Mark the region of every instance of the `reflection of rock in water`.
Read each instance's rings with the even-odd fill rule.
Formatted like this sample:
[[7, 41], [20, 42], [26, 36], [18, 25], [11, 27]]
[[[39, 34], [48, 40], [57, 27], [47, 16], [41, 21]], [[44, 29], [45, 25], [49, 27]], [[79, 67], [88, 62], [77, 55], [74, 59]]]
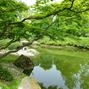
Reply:
[[57, 86], [49, 86], [48, 88], [44, 88], [46, 87], [42, 85], [44, 84], [39, 83], [42, 89], [63, 89], [61, 88], [57, 88]]
[[31, 69], [27, 69], [23, 70], [23, 73], [29, 76], [31, 73], [33, 69], [32, 67]]
[[17, 67], [22, 69], [24, 71], [22, 72], [28, 75], [30, 75], [30, 74], [33, 68], [33, 62], [32, 61], [29, 57], [22, 55], [16, 60], [15, 59], [14, 65]]

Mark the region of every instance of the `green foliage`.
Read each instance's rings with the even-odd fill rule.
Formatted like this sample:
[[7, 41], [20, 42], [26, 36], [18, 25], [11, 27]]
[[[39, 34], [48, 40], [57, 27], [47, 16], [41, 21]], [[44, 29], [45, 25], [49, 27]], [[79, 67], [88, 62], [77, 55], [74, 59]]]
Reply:
[[2, 39], [4, 40], [0, 40], [0, 47], [3, 46], [5, 46], [9, 41], [9, 39]]
[[[64, 40], [66, 36], [67, 37], [71, 37], [69, 38], [76, 37], [84, 37], [88, 36], [89, 32], [89, 25], [88, 27], [89, 19], [89, 12], [88, 7], [89, 1], [81, 0], [74, 0], [74, 2], [71, 1], [73, 0], [64, 0], [64, 1], [60, 3], [61, 2], [53, 2], [49, 0], [45, 1], [46, 0], [37, 1], [39, 2], [37, 6], [37, 3], [32, 6], [29, 7], [27, 6], [23, 3], [19, 1], [13, 0], [3, 0], [1, 1], [0, 2], [0, 38], [1, 40], [10, 38], [8, 39], [15, 41], [19, 41], [23, 38], [27, 39], [31, 41], [31, 40], [36, 39], [36, 40], [44, 38], [44, 36], [46, 36], [51, 39], [54, 40]], [[17, 45], [13, 44], [10, 47], [9, 45], [9, 49], [13, 49], [17, 47]], [[51, 43], [49, 44], [55, 44], [55, 42]], [[70, 43], [67, 44], [71, 45]], [[60, 45], [59, 42], [58, 45]], [[3, 46], [2, 44], [1, 46]], [[73, 46], [73, 43], [72, 44]], [[76, 43], [75, 44], [76, 46]], [[19, 47], [19, 44], [18, 45]]]
[[[72, 1], [68, 0], [64, 0], [64, 1], [60, 3], [61, 2], [53, 2], [50, 0], [40, 0], [42, 1], [37, 0], [36, 4], [35, 4], [32, 6], [30, 8], [23, 3], [22, 2], [18, 2], [15, 0], [3, 0], [1, 1], [0, 2], [0, 35], [0, 39], [7, 39], [7, 38], [11, 39], [20, 40], [22, 38], [31, 39], [36, 38], [40, 39], [45, 36], [48, 36], [53, 39], [63, 39], [63, 37], [72, 35], [75, 36], [86, 36], [86, 33], [89, 33], [89, 29], [87, 25], [89, 22], [89, 18], [88, 14], [89, 12], [87, 11], [81, 13], [82, 9], [83, 10], [89, 9], [88, 8], [89, 1], [87, 0], [88, 1], [83, 0], [79, 1], [80, 0], [74, 0], [73, 6], [70, 5], [72, 5]], [[26, 20], [27, 16], [30, 21], [23, 21], [21, 22], [22, 19], [25, 18], [24, 20]], [[79, 14], [78, 12], [79, 10]], [[42, 20], [39, 20], [40, 19]]]
[[13, 43], [7, 48], [10, 50], [16, 49], [18, 46], [21, 46], [21, 43], [17, 42]]
[[[21, 38], [32, 39], [36, 38], [41, 39], [45, 36], [48, 36], [50, 39], [55, 40], [55, 39], [60, 40], [60, 39], [63, 40], [66, 38], [64, 37], [70, 37], [70, 38], [74, 36], [75, 38], [75, 36], [79, 37], [83, 36], [87, 36], [88, 32], [89, 34], [89, 29], [88, 25], [89, 21], [88, 10], [87, 12], [79, 13], [74, 12], [68, 9], [62, 10], [65, 8], [69, 8], [71, 4], [71, 1], [67, 0], [65, 0], [61, 3], [55, 2], [51, 2], [47, 1], [48, 3], [43, 2], [39, 2], [39, 5], [34, 5], [31, 7], [29, 8], [31, 8], [30, 13], [28, 11], [24, 10], [23, 9], [24, 14], [19, 12], [19, 19], [16, 16], [17, 21], [21, 19], [25, 16], [27, 12], [29, 18], [30, 14], [33, 17], [37, 17], [38, 19], [30, 19], [30, 21], [27, 21], [19, 23], [15, 25], [11, 28], [12, 30], [6, 35], [4, 36], [7, 38], [20, 40]], [[79, 7], [77, 6], [82, 4], [81, 2], [85, 3], [87, 2], [88, 4], [88, 1], [83, 1], [85, 0], [79, 1], [75, 0], [74, 3], [73, 7], [71, 9], [75, 11], [80, 11], [84, 9], [82, 8], [88, 8], [85, 6], [79, 6]], [[40, 19], [38, 18], [45, 17], [46, 15], [50, 15], [52, 13], [53, 15], [52, 16], [39, 20]], [[76, 44], [76, 42], [74, 43], [67, 43], [70, 45]], [[55, 14], [55, 11], [59, 11], [59, 13], [57, 14]], [[15, 46], [11, 46], [9, 48], [11, 49]], [[56, 44], [54, 41], [53, 44]], [[14, 20], [13, 22], [15, 22]], [[10, 29], [9, 27], [8, 29]], [[59, 43], [58, 45], [60, 45]]]
[[11, 31], [14, 27], [10, 25], [10, 24], [19, 20], [20, 20], [21, 14], [22, 12], [28, 10], [28, 8], [24, 3], [18, 2], [15, 0], [3, 0], [1, 1], [0, 2], [0, 39], [5, 38], [10, 38], [9, 35], [13, 35], [11, 33]]
[[3, 68], [0, 64], [0, 79], [4, 81], [12, 81], [13, 80], [13, 76], [9, 73], [7, 69]]

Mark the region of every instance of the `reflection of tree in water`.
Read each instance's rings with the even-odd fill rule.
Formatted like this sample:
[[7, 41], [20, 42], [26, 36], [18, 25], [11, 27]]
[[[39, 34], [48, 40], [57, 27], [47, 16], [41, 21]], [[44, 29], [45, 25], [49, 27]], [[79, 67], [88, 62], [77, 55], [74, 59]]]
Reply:
[[81, 85], [82, 89], [89, 89], [89, 64], [84, 64], [86, 65], [80, 65], [81, 68], [79, 72], [80, 72], [80, 80], [81, 78], [80, 82], [81, 80]]
[[73, 89], [88, 89], [89, 87], [89, 65], [88, 64], [82, 65], [81, 63], [80, 68], [80, 70], [76, 73], [73, 75], [74, 81], [74, 85]]

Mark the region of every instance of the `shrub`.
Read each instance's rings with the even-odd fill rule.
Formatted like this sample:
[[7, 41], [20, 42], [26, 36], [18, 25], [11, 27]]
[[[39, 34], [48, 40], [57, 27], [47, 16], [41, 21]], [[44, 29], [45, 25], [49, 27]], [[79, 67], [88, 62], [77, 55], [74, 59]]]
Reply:
[[13, 80], [13, 76], [10, 74], [8, 70], [4, 68], [0, 65], [0, 79], [6, 81], [12, 81]]
[[11, 50], [15, 49], [19, 46], [21, 46], [21, 43], [17, 42], [13, 43], [8, 47], [10, 51]]

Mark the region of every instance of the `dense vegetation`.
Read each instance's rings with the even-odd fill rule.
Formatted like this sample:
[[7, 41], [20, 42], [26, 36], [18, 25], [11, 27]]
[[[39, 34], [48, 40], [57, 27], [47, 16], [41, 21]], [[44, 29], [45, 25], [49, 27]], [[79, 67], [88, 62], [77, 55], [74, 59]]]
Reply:
[[[71, 73], [71, 71], [74, 72], [78, 71], [79, 67], [79, 64], [86, 63], [88, 64], [88, 60], [89, 56], [88, 57], [89, 49], [89, 8], [89, 0], [62, 0], [61, 2], [52, 0], [36, 0], [36, 3], [31, 6], [28, 6], [24, 3], [20, 1], [16, 0], [1, 0], [0, 3], [0, 52], [2, 52], [4, 50], [8, 50], [7, 52], [2, 55], [1, 53], [0, 56], [0, 81], [4, 82], [8, 81], [12, 81], [12, 85], [7, 85], [3, 85], [3, 83], [0, 83], [1, 86], [5, 87], [5, 89], [8, 89], [9, 87], [10, 86], [11, 89], [15, 89], [17, 88], [13, 86], [15, 83], [17, 86], [17, 80], [13, 83], [13, 77], [6, 67], [5, 69], [1, 64], [4, 63], [10, 64], [11, 63], [18, 57], [16, 56], [8, 55], [11, 53], [16, 52], [26, 46], [32, 45], [32, 43], [37, 40], [42, 47], [42, 44], [51, 46], [60, 46], [64, 48], [59, 50], [57, 49], [38, 49], [41, 53], [39, 57], [38, 55], [36, 58], [33, 58], [34, 64], [37, 65], [41, 63], [41, 64], [46, 67], [51, 66], [52, 59], [57, 66], [59, 69], [59, 64], [61, 69], [61, 70], [65, 76], [69, 76], [68, 77], [67, 83], [70, 88], [71, 89], [71, 87], [73, 83], [70, 83], [71, 78], [70, 77], [65, 68], [69, 65], [72, 67], [70, 68], [68, 67], [69, 72]], [[23, 45], [20, 43], [22, 39], [28, 40], [30, 42], [24, 45]], [[89, 85], [88, 82], [85, 81], [88, 78], [84, 77], [85, 80], [84, 81], [86, 83], [83, 83], [87, 85], [81, 85], [85, 88], [83, 89], [87, 89], [88, 85]], [[72, 46], [67, 49], [63, 46]], [[80, 49], [73, 48], [76, 47]], [[84, 52], [81, 52], [81, 48], [82, 50]], [[83, 50], [83, 49], [87, 49], [88, 50]], [[48, 65], [44, 65], [47, 64], [48, 62]], [[62, 70], [65, 69], [65, 71]], [[34, 60], [37, 59], [39, 60]], [[71, 64], [74, 63], [73, 65]]]
[[0, 79], [2, 80], [9, 81], [13, 80], [13, 76], [6, 70], [8, 69], [3, 68], [0, 64]]
[[[89, 1], [81, 0], [82, 1], [76, 0], [65, 0], [60, 3], [61, 2], [56, 2], [48, 0], [40, 0], [42, 1], [37, 0], [37, 2], [33, 5], [29, 7], [24, 4], [24, 3], [14, 0], [4, 0], [0, 1], [0, 37], [1, 41], [3, 39], [10, 39], [5, 46], [1, 46], [0, 49], [4, 49], [6, 48], [14, 42], [19, 41], [23, 38], [24, 38], [30, 41], [30, 42], [28, 45], [32, 43], [34, 40], [38, 40], [46, 36], [53, 40], [55, 39], [57, 40], [62, 39], [62, 40], [66, 37], [73, 37], [78, 36], [76, 37], [84, 36], [88, 36], [89, 30], [88, 31], [89, 15], [88, 17], [89, 12], [88, 9], [89, 11], [88, 4], [89, 6]], [[19, 49], [15, 50], [13, 51], [18, 51]]]

